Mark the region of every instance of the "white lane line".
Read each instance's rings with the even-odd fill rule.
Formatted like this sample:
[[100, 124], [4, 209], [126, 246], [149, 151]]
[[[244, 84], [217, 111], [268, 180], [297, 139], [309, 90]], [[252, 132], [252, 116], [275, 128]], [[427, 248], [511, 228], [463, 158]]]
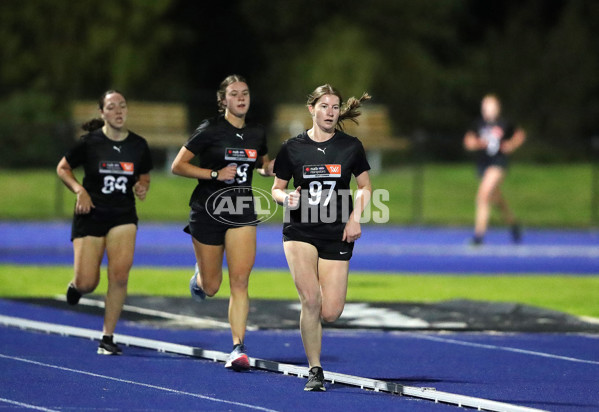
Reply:
[[368, 244], [360, 245], [360, 253], [379, 256], [402, 256], [406, 255], [441, 256], [469, 256], [474, 257], [481, 256], [520, 257], [565, 258], [569, 257], [574, 258], [587, 258], [594, 259], [599, 258], [599, 247], [579, 245], [574, 246], [558, 245], [554, 246], [550, 245], [486, 245], [482, 247], [473, 247], [469, 245], [440, 245], [430, 244], [414, 245], [392, 244], [381, 244], [374, 243]]
[[0, 402], [9, 403], [7, 404], [15, 405], [20, 407], [42, 411], [53, 412], [58, 412], [60, 411], [54, 409], [50, 409], [33, 405], [20, 402], [7, 399], [3, 398], [0, 398]]
[[595, 365], [599, 365], [599, 361], [595, 361], [576, 358], [529, 350], [485, 344], [469, 342], [446, 338], [424, 335], [409, 334], [415, 338], [446, 343], [450, 343], [465, 346], [481, 348], [493, 350], [498, 350], [542, 357], [573, 362], [590, 364]]
[[275, 410], [248, 404], [216, 398], [212, 397], [173, 389], [150, 384], [143, 383], [89, 372], [40, 362], [22, 358], [6, 355], [0, 353], [0, 358], [12, 360], [55, 369], [89, 376], [113, 381], [123, 383], [174, 393], [180, 395], [184, 395], [211, 401], [221, 403], [244, 407], [255, 410], [270, 412], [278, 412]]
[[[477, 248], [467, 244], [400, 244], [370, 242], [359, 244], [359, 254], [381, 257], [396, 256], [426, 256], [441, 257], [448, 256], [471, 257], [504, 257], [509, 258], [513, 257], [520, 258], [574, 258], [599, 259], [599, 245], [588, 246], [584, 245], [485, 245]], [[282, 249], [280, 245], [261, 243], [258, 248], [261, 253], [276, 254], [281, 253]]]

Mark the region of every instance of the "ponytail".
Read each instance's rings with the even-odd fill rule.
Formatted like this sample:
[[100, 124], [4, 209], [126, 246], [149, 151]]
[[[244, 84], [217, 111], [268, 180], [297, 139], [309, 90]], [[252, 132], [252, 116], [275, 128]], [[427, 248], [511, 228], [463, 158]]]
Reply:
[[90, 132], [98, 129], [103, 127], [104, 125], [104, 120], [100, 118], [94, 118], [87, 121], [81, 125], [81, 128], [85, 131]]
[[350, 97], [342, 109], [338, 121], [338, 129], [343, 131], [343, 121], [348, 120], [353, 121], [356, 125], [360, 123], [358, 123], [357, 118], [361, 115], [361, 111], [358, 110], [362, 105], [362, 103], [371, 99], [371, 96], [365, 91], [362, 96], [358, 100], [354, 97]]

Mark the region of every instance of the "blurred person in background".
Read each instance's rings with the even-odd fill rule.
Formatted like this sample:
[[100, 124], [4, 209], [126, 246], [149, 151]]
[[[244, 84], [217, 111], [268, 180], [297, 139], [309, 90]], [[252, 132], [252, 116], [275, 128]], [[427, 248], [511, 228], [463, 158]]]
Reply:
[[[126, 297], [129, 274], [133, 262], [138, 220], [134, 196], [144, 201], [150, 185], [150, 171], [153, 166], [149, 148], [145, 139], [130, 131], [125, 127], [128, 113], [126, 98], [119, 91], [109, 90], [104, 93], [99, 101], [100, 118], [88, 121], [81, 127], [89, 133], [82, 136], [76, 145], [66, 153], [57, 166], [57, 174], [64, 183], [76, 196], [71, 238], [74, 251], [74, 278], [67, 287], [66, 300], [71, 305], [76, 305], [83, 294], [94, 292], [99, 283], [101, 263], [105, 252], [108, 260], [107, 275], [108, 279], [102, 340], [99, 345], [98, 354], [119, 355], [123, 351], [114, 343], [113, 334]], [[84, 171], [83, 184], [78, 182], [72, 170], [81, 165]]]
[[[372, 190], [368, 170], [370, 169], [363, 146], [359, 139], [345, 134], [342, 130], [343, 120], [351, 120], [356, 122], [362, 102], [371, 98], [366, 92], [360, 99], [350, 98], [344, 106], [340, 93], [329, 84], [318, 86], [308, 98], [307, 106], [313, 121], [312, 128], [286, 141], [277, 156], [274, 163], [275, 179], [271, 194], [276, 201], [287, 208], [283, 231], [283, 243], [285, 255], [301, 302], [300, 330], [309, 366], [309, 377], [304, 389], [308, 391], [324, 391], [324, 372], [320, 361], [322, 342], [322, 321], [333, 322], [340, 317], [345, 305], [350, 260], [355, 242], [361, 235], [360, 218], [370, 199]], [[353, 174], [358, 188], [352, 200], [350, 184]], [[288, 193], [287, 188], [291, 179], [295, 190]]]
[[[246, 122], [246, 115], [250, 107], [250, 90], [245, 79], [238, 75], [230, 75], [222, 81], [217, 92], [217, 103], [220, 115], [202, 122], [179, 152], [172, 164], [171, 169], [174, 174], [198, 180], [189, 202], [191, 208], [188, 225], [184, 230], [191, 235], [196, 261], [195, 272], [189, 283], [191, 297], [198, 302], [216, 294], [221, 287], [223, 258], [226, 253], [230, 284], [229, 319], [232, 335], [233, 349], [224, 367], [238, 371], [248, 370], [250, 366], [244, 342], [249, 308], [248, 284], [256, 253], [256, 229], [257, 221], [252, 194], [252, 177], [255, 169], [263, 176], [272, 176], [272, 163], [269, 159], [265, 131], [261, 125]], [[233, 205], [243, 205], [242, 210], [230, 210]], [[199, 166], [191, 163], [195, 157], [199, 157]]]
[[475, 245], [482, 245], [488, 226], [492, 205], [498, 206], [505, 222], [510, 226], [511, 236], [514, 243], [519, 243], [522, 237], [521, 228], [510, 208], [501, 191], [501, 186], [505, 177], [508, 166], [508, 156], [520, 147], [524, 142], [526, 138], [525, 132], [520, 128], [514, 126], [500, 116], [501, 112], [501, 102], [495, 94], [488, 94], [483, 97], [481, 104], [481, 116], [466, 133], [463, 141], [465, 149], [477, 153], [477, 169], [480, 181], [476, 198], [476, 208], [474, 233], [471, 243]]

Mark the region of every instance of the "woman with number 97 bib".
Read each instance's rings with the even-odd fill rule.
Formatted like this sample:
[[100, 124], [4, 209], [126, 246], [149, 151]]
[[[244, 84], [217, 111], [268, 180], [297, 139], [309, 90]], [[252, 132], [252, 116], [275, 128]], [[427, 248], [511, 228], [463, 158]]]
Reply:
[[[371, 185], [368, 170], [370, 169], [362, 143], [356, 138], [342, 132], [342, 122], [349, 119], [355, 122], [362, 102], [371, 98], [365, 93], [360, 99], [350, 98], [344, 106], [340, 93], [331, 86], [327, 84], [317, 88], [308, 98], [307, 105], [313, 121], [312, 128], [285, 142], [276, 158], [274, 166], [275, 178], [272, 193], [273, 199], [287, 208], [283, 230], [284, 252], [301, 301], [300, 330], [309, 365], [309, 377], [304, 389], [308, 391], [325, 391], [324, 376], [320, 361], [322, 337], [322, 320], [333, 323], [341, 314], [345, 304], [349, 266], [354, 244], [361, 236], [360, 218], [371, 197]], [[353, 199], [350, 193], [350, 182], [353, 174], [356, 180], [357, 191]], [[292, 178], [295, 190], [287, 193], [286, 189]]]
[[[98, 349], [98, 354], [113, 355], [121, 354], [121, 349], [113, 342], [113, 334], [126, 297], [129, 272], [132, 267], [138, 220], [135, 203], [135, 196], [141, 200], [145, 199], [150, 183], [149, 172], [153, 166], [148, 145], [145, 139], [126, 129], [125, 125], [128, 112], [126, 99], [119, 91], [109, 90], [103, 94], [99, 101], [100, 118], [90, 120], [81, 127], [88, 132], [60, 161], [57, 167], [57, 174], [67, 187], [77, 195], [71, 234], [74, 251], [74, 278], [68, 286], [66, 298], [69, 304], [74, 305], [78, 303], [82, 295], [93, 292], [99, 283], [101, 262], [106, 251], [108, 262], [108, 286], [105, 302], [103, 337]], [[83, 185], [79, 183], [73, 173], [73, 169], [82, 165], [84, 169]]]
[[[191, 235], [196, 259], [196, 268], [189, 285], [192, 298], [198, 302], [216, 294], [221, 286], [223, 257], [226, 253], [230, 282], [229, 321], [232, 333], [233, 349], [224, 367], [238, 371], [247, 370], [250, 366], [244, 343], [249, 307], [248, 284], [256, 253], [256, 226], [258, 222], [254, 209], [251, 184], [254, 168], [263, 176], [272, 175], [272, 162], [268, 160], [265, 132], [262, 126], [255, 124], [246, 124], [246, 115], [250, 106], [250, 91], [244, 78], [238, 75], [230, 75], [221, 82], [217, 95], [217, 105], [222, 115], [202, 122], [179, 152], [172, 164], [172, 173], [197, 180], [197, 185], [191, 196], [189, 224], [184, 230]], [[199, 157], [199, 167], [191, 163], [194, 157]]]

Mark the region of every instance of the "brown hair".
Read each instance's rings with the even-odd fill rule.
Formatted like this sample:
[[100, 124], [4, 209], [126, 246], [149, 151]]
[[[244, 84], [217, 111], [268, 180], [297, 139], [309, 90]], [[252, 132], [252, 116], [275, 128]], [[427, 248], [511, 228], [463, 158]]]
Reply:
[[233, 74], [228, 76], [221, 82], [216, 94], [217, 99], [218, 111], [222, 113], [226, 108], [223, 102], [226, 97], [226, 90], [228, 86], [236, 82], [242, 82], [248, 84], [244, 77], [236, 74]]
[[[82, 129], [89, 132], [96, 130], [104, 126], [105, 121], [101, 118], [92, 118], [81, 125]], [[110, 94], [116, 93], [120, 94], [124, 97], [123, 93], [115, 89], [111, 89], [106, 91], [102, 94], [98, 100], [98, 106], [100, 110], [103, 110], [106, 97]]]
[[321, 98], [325, 95], [333, 95], [338, 97], [342, 107], [341, 110], [336, 127], [336, 128], [343, 131], [343, 121], [348, 120], [358, 124], [357, 118], [361, 115], [359, 109], [364, 101], [368, 101], [372, 98], [368, 93], [364, 92], [360, 98], [350, 97], [343, 105], [343, 100], [339, 91], [329, 84], [325, 84], [317, 87], [308, 97], [307, 106], [314, 106], [318, 101]]

